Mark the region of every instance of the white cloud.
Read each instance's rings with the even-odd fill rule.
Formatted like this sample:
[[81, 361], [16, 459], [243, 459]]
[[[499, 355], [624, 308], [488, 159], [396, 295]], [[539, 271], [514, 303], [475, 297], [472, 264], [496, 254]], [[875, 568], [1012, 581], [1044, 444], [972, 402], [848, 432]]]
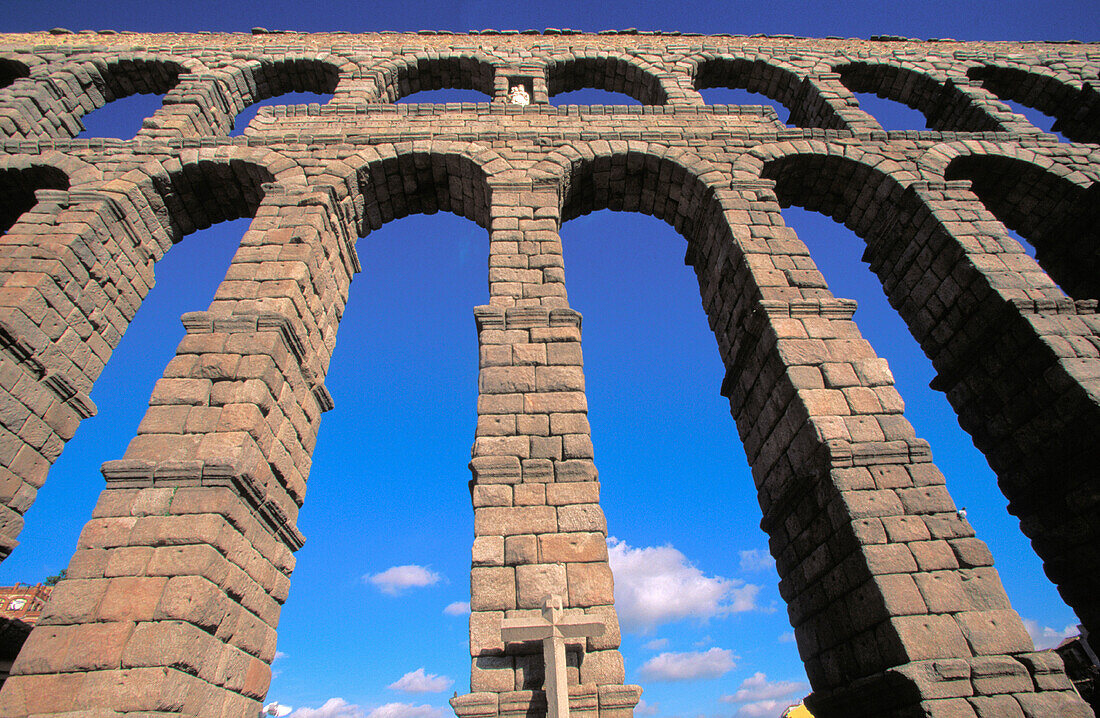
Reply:
[[740, 551], [740, 566], [743, 571], [750, 571], [750, 572], [770, 570], [774, 565], [774, 560], [771, 556], [768, 551], [760, 549]]
[[1065, 639], [1070, 637], [1079, 635], [1079, 629], [1073, 625], [1067, 625], [1062, 631], [1046, 626], [1041, 626], [1037, 621], [1030, 619], [1023, 619], [1024, 624], [1034, 643], [1036, 649], [1041, 650], [1055, 647]]
[[438, 574], [422, 566], [416, 565], [404, 565], [392, 567], [378, 574], [364, 576], [364, 580], [376, 586], [382, 592], [391, 595], [398, 595], [406, 589], [431, 586], [439, 582], [442, 577]]
[[734, 695], [725, 695], [719, 699], [724, 702], [737, 703], [762, 702], [785, 697], [798, 693], [805, 693], [809, 688], [808, 684], [802, 682], [786, 681], [768, 681], [766, 675], [762, 672], [758, 672], [744, 680]]
[[344, 699], [337, 697], [328, 700], [319, 708], [300, 708], [292, 713], [289, 718], [367, 718], [366, 712], [357, 705], [347, 703]]
[[644, 716], [656, 716], [659, 712], [659, 704], [649, 704], [642, 698], [638, 703], [634, 710], [635, 715]]
[[779, 643], [795, 643], [796, 641], [795, 635], [792, 630], [792, 632], [788, 632], [781, 634], [778, 638]]
[[760, 587], [738, 580], [716, 576], [708, 577], [690, 563], [684, 555], [672, 546], [634, 548], [612, 537], [608, 539], [610, 565], [614, 574], [616, 606], [623, 630], [648, 633], [659, 625], [690, 617], [703, 620], [716, 615], [752, 610]]
[[764, 700], [743, 705], [736, 715], [748, 718], [778, 718], [782, 711], [791, 705], [788, 701]]
[[458, 616], [467, 615], [471, 613], [470, 603], [458, 601], [450, 603], [443, 610], [443, 614], [451, 616]]
[[648, 650], [659, 650], [667, 647], [670, 641], [666, 638], [657, 638], [659, 639], [654, 639], [644, 644], [644, 648]]
[[281, 705], [276, 701], [264, 706], [263, 710], [261, 713], [262, 716], [272, 716], [278, 718], [282, 718], [289, 715], [294, 709], [290, 706]]
[[670, 652], [662, 653], [648, 660], [639, 671], [643, 679], [656, 682], [665, 681], [683, 681], [718, 677], [735, 668], [735, 657], [731, 650], [714, 647], [704, 652]]
[[445, 691], [453, 685], [453, 679], [435, 674], [426, 674], [424, 668], [419, 668], [415, 671], [406, 673], [398, 680], [387, 687], [390, 689], [410, 693], [432, 693]]
[[427, 705], [415, 705], [394, 702], [382, 705], [369, 713], [365, 718], [443, 718], [443, 713], [440, 709]]

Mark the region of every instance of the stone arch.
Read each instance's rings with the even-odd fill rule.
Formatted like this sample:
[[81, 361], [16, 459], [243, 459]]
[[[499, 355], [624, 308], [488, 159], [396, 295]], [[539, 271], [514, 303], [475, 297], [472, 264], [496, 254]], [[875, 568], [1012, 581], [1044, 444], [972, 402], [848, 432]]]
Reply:
[[276, 58], [255, 58], [241, 64], [228, 65], [214, 71], [226, 88], [227, 99], [230, 105], [228, 114], [234, 117], [247, 107], [257, 102], [291, 92], [312, 92], [320, 94], [335, 93], [342, 78], [353, 76], [358, 72], [357, 64], [330, 53], [320, 53], [301, 56], [281, 55]]
[[707, 53], [702, 53], [688, 57], [680, 63], [691, 78], [694, 89], [699, 90], [712, 87], [725, 87], [742, 89], [762, 94], [784, 105], [791, 113], [789, 124], [804, 127], [821, 127], [831, 129], [847, 129], [847, 124], [837, 113], [802, 69], [788, 63], [768, 57]]
[[510, 174], [510, 164], [494, 150], [472, 143], [426, 141], [376, 145], [328, 166], [324, 174], [314, 181], [333, 187], [337, 201], [348, 206], [359, 236], [364, 237], [387, 222], [413, 214], [448, 211], [471, 220], [487, 230], [490, 225], [491, 186], [497, 179]]
[[33, 166], [46, 166], [55, 168], [67, 175], [72, 185], [77, 185], [94, 182], [102, 178], [102, 171], [95, 165], [74, 156], [54, 150], [49, 150], [36, 155], [6, 155], [0, 158], [0, 168], [7, 169], [21, 169]]
[[546, 67], [548, 96], [585, 88], [591, 88], [623, 93], [637, 100], [644, 105], [663, 105], [668, 103], [670, 98], [679, 95], [679, 90], [674, 79], [660, 68], [642, 59], [622, 53], [612, 53], [596, 50], [578, 49], [566, 56], [549, 56]]
[[33, 75], [33, 87], [26, 88], [27, 100], [21, 103], [21, 108], [30, 115], [23, 122], [22, 134], [75, 137], [83, 128], [80, 117], [113, 101], [130, 95], [143, 93], [166, 94], [178, 85], [182, 74], [203, 72], [205, 68], [198, 59], [150, 53], [134, 53], [106, 58], [77, 58], [60, 65], [45, 65]]
[[[915, 172], [884, 156], [852, 146], [836, 145], [816, 140], [801, 140], [757, 147], [735, 163], [735, 174], [745, 177], [760, 177], [776, 181], [776, 192], [781, 205], [798, 204], [832, 217], [862, 236], [873, 234], [877, 223], [882, 221], [882, 200], [888, 197], [897, 198], [907, 185], [920, 178]], [[854, 202], [855, 197], [865, 193], [877, 201]], [[837, 175], [821, 171], [827, 167]], [[794, 202], [794, 197], [804, 198]]]
[[1008, 65], [989, 63], [968, 68], [965, 74], [1001, 99], [1015, 101], [1044, 113], [1057, 119], [1052, 129], [1074, 142], [1092, 143], [1100, 140], [1100, 96], [1092, 82], [1080, 82], [1050, 73], [1043, 68], [1028, 67], [1024, 69]]
[[367, 74], [374, 77], [380, 101], [391, 103], [420, 91], [444, 89], [469, 89], [484, 93], [488, 103], [494, 96], [494, 84], [498, 63], [488, 56], [477, 52], [426, 55], [398, 56], [368, 69]]
[[[851, 322], [854, 303], [830, 295], [803, 246], [781, 221], [770, 181], [745, 176], [735, 177], [685, 152], [642, 142], [592, 142], [563, 148], [531, 171], [536, 182], [558, 179], [563, 220], [600, 208], [643, 212], [665, 220], [689, 240], [685, 262], [695, 267], [703, 303], [727, 369], [721, 392], [728, 397], [752, 470], [783, 594], [813, 689], [807, 705], [820, 714], [839, 714], [862, 698], [852, 684], [872, 685], [889, 675], [899, 679], [915, 657], [913, 639], [901, 622], [863, 616], [861, 607], [885, 599], [899, 570], [886, 568], [874, 558], [882, 547], [857, 534], [865, 516], [849, 481], [855, 472], [870, 471], [917, 477], [921, 486], [943, 486], [943, 477], [930, 462], [927, 444], [916, 437], [902, 413], [900, 400], [849, 416], [845, 407], [829, 408], [817, 401], [821, 384], [804, 381], [830, 362], [851, 362], [857, 374], [873, 366], [885, 368]], [[940, 521], [961, 522], [957, 528], [970, 538], [950, 502], [930, 511], [902, 505], [880, 514], [931, 526]], [[953, 632], [955, 618], [938, 607], [920, 607], [918, 620]], [[837, 426], [855, 427], [872, 416], [888, 439], [857, 439], [858, 432], [836, 434]], [[831, 359], [809, 350], [819, 336], [844, 348]], [[827, 545], [839, 552], [823, 562], [818, 542], [807, 537], [836, 531]], [[864, 650], [869, 639], [891, 634], [896, 647], [872, 652]], [[930, 697], [914, 681], [898, 704]], [[914, 566], [902, 571], [919, 583], [928, 570]], [[836, 581], [845, 586], [826, 596], [819, 587]], [[1017, 616], [1007, 617], [1018, 635], [1025, 635]], [[954, 655], [966, 662], [973, 654], [964, 646]], [[877, 380], [866, 379], [861, 391], [873, 392]], [[963, 610], [984, 610], [977, 600]], [[976, 646], [975, 654], [1001, 652]], [[840, 150], [833, 161], [845, 161]]]
[[88, 99], [97, 107], [119, 98], [138, 93], [165, 94], [177, 84], [180, 74], [202, 72], [204, 68], [201, 62], [193, 58], [144, 53], [113, 57], [105, 62], [92, 60], [77, 60], [50, 71], [49, 77], [56, 82], [68, 82], [69, 87], [73, 90], [73, 79], [79, 82], [84, 94], [83, 98], [73, 97], [78, 100]]
[[1033, 162], [1005, 155], [973, 153], [956, 157], [945, 169], [946, 180], [970, 180], [972, 190], [989, 210], [1006, 226], [1030, 241], [1035, 248], [1037, 261], [1068, 295], [1076, 299], [1100, 299], [1100, 184], [1092, 183], [1084, 188], [1069, 179]]
[[[0, 398], [0, 403], [32, 405], [44, 396], [60, 402], [58, 424], [51, 425], [53, 452], [11, 474], [22, 484], [15, 497], [8, 495], [0, 503], [0, 515], [6, 516], [0, 536], [0, 555], [15, 547], [24, 511], [29, 508], [52, 463], [81, 420], [96, 413], [88, 394], [154, 282], [154, 263], [184, 235], [223, 220], [254, 215], [270, 188], [304, 186], [302, 170], [270, 150], [225, 147], [185, 151], [174, 160], [153, 160], [109, 182], [89, 181], [51, 195], [40, 217], [18, 223], [0, 245], [0, 259], [19, 258], [34, 250], [35, 263], [22, 266], [22, 293], [0, 298], [4, 350], [24, 366], [29, 379]], [[62, 166], [85, 179], [95, 171], [80, 167], [80, 161], [46, 155], [35, 167], [47, 167], [60, 176]], [[42, 442], [33, 434], [22, 440], [36, 450]], [[10, 172], [0, 166], [0, 181]]]
[[942, 144], [930, 149], [918, 159], [922, 174], [934, 181], [964, 179], [970, 181], [970, 189], [993, 215], [1007, 227], [1017, 232], [1035, 246], [1037, 261], [1068, 295], [1077, 299], [1100, 299], [1100, 286], [1097, 279], [1096, 213], [1098, 180], [1058, 160], [1029, 149], [984, 141], [968, 141]]
[[1049, 156], [1035, 149], [985, 140], [968, 140], [964, 141], [939, 143], [927, 150], [916, 159], [922, 178], [931, 181], [945, 181], [948, 167], [959, 157], [976, 154], [1002, 157], [1021, 161], [1081, 187], [1086, 188], [1096, 181], [1100, 176], [1086, 173], [1065, 163], [1059, 158]]
[[[262, 201], [266, 191], [264, 185], [272, 183], [282, 187], [302, 187], [307, 183], [301, 167], [274, 150], [242, 147], [221, 147], [182, 151], [176, 159], [164, 161], [152, 160], [120, 177], [118, 181], [119, 193], [134, 196], [134, 188], [159, 221], [160, 231], [156, 233], [160, 250], [152, 249], [157, 260], [170, 246], [189, 234], [223, 221], [253, 216]], [[115, 182], [102, 188], [113, 193]]]
[[[721, 186], [724, 173], [716, 165], [685, 150], [649, 143], [603, 143], [574, 143], [556, 151], [533, 167], [530, 172], [536, 181], [557, 181], [559, 188], [562, 222], [604, 208], [620, 211], [635, 211], [654, 216], [667, 222], [687, 237], [691, 235], [704, 198], [716, 199], [715, 189]], [[598, 158], [623, 171], [623, 178], [605, 186], [596, 186], [588, 175], [591, 165]], [[681, 189], [678, 203], [674, 204], [659, 199], [653, 191], [659, 182], [677, 182]]]
[[[754, 150], [751, 155], [769, 155], [759, 175], [775, 182], [776, 195], [782, 205], [797, 204], [823, 213], [846, 224], [868, 243], [864, 258], [881, 280], [885, 292], [938, 372], [932, 387], [946, 392], [960, 422], [993, 467], [1009, 504], [1063, 598], [1087, 622], [1090, 618], [1092, 570], [1066, 569], [1091, 539], [1085, 535], [1064, 535], [1059, 529], [1067, 520], [1087, 523], [1073, 497], [1090, 486], [1095, 454], [1088, 436], [1095, 431], [1095, 401], [1084, 394], [1052, 388], [1073, 376], [1072, 360], [1066, 360], [1063, 347], [1036, 332], [1033, 306], [1058, 306], [1071, 315], [1074, 305], [992, 218], [980, 222], [981, 207], [973, 208], [969, 183], [909, 181], [909, 175], [888, 171], [884, 163], [874, 164], [872, 157], [846, 159], [841, 151], [827, 156], [799, 143], [789, 143], [787, 152]], [[1040, 429], [1033, 420], [1055, 404], [1065, 419], [1050, 430]], [[1019, 370], [1024, 362], [1037, 369], [1035, 374]], [[1033, 381], [1035, 375], [1050, 377], [1044, 382]], [[1046, 182], [1069, 184], [1065, 178]]]
[[936, 130], [975, 131], [1004, 131], [1004, 126], [975, 103], [974, 99], [961, 90], [952, 79], [940, 80], [925, 72], [891, 63], [857, 61], [834, 66], [832, 71], [839, 74], [841, 83], [853, 92], [873, 93], [881, 97], [900, 102], [924, 114], [930, 128]]

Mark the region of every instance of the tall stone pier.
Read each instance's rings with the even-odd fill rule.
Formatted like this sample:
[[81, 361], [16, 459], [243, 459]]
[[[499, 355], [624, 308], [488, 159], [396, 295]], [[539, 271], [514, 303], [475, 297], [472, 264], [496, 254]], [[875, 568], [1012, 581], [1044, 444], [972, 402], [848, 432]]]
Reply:
[[[1037, 652], [1002, 587], [989, 550], [954, 506], [930, 448], [907, 421], [889, 369], [853, 323], [854, 302], [832, 294], [801, 239], [783, 223], [781, 208], [798, 204], [841, 220], [867, 243], [865, 259], [938, 373], [935, 381], [986, 458], [1054, 584], [1094, 637], [1100, 635], [1100, 526], [1094, 518], [1100, 487], [1099, 103], [1095, 46], [1075, 44], [828, 40], [547, 30], [543, 33], [159, 35], [0, 35], [0, 556], [16, 550], [26, 509], [81, 420], [96, 413], [89, 392], [154, 281], [157, 261], [189, 233], [227, 219], [252, 218], [227, 274], [206, 311], [184, 315], [186, 334], [149, 399], [149, 409], [126, 453], [103, 465], [103, 492], [54, 595], [0, 691], [0, 717], [187, 716], [235, 718], [256, 714], [267, 692], [281, 606], [287, 599], [315, 439], [333, 398], [323, 384], [351, 282], [359, 268], [354, 242], [385, 223], [416, 213], [454, 212], [486, 230], [488, 294], [473, 310], [479, 342], [478, 410], [472, 462], [470, 689], [450, 702], [459, 718], [536, 717], [552, 711], [588, 718], [630, 718], [641, 694], [623, 661], [585, 393], [581, 317], [569, 304], [559, 230], [570, 218], [607, 208], [663, 218], [681, 234], [726, 373], [723, 385], [751, 467], [781, 588], [812, 690], [807, 703], [818, 717], [1040, 718], [1090, 716], [1054, 653]], [[165, 100], [132, 140], [76, 140], [84, 113], [133, 93], [161, 93]], [[902, 102], [927, 116], [926, 131], [886, 132], [856, 101], [864, 91]], [[302, 90], [333, 94], [327, 105], [265, 107], [239, 137], [228, 137], [237, 113], [257, 101]], [[741, 88], [765, 94], [791, 110], [785, 125], [770, 107], [705, 105], [700, 89]], [[553, 106], [551, 96], [587, 87], [626, 93], [641, 105]], [[395, 104], [415, 92], [444, 88], [480, 90], [484, 103]], [[1026, 104], [1055, 117], [1065, 142], [1034, 127], [1005, 102]], [[1008, 229], [1035, 245], [1033, 260]]]

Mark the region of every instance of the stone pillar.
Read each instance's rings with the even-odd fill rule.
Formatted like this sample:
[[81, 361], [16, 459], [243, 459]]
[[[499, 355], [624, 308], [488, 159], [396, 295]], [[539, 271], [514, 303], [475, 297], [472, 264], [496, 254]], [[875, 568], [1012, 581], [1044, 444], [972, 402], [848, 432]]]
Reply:
[[203, 76], [191, 73], [180, 74], [178, 84], [165, 94], [162, 105], [152, 116], [146, 119], [136, 138], [163, 139], [225, 135], [232, 129], [236, 114], [225, 89], [217, 77], [208, 75]]
[[542, 645], [538, 642], [505, 644], [500, 636], [503, 619], [538, 616], [547, 596], [562, 596], [565, 618], [598, 620], [606, 626], [603, 635], [568, 643], [567, 664], [571, 713], [592, 718], [630, 718], [642, 689], [625, 685], [618, 624], [606, 545], [607, 527], [599, 502], [599, 488], [587, 418], [580, 341], [581, 316], [568, 307], [562, 282], [561, 248], [557, 230], [558, 197], [555, 187], [493, 187], [490, 263], [491, 305], [475, 308], [479, 336], [480, 362], [477, 437], [473, 448], [471, 492], [475, 511], [475, 535], [471, 574], [471, 693], [451, 700], [459, 717], [539, 715], [544, 712]]
[[67, 570], [0, 692], [0, 716], [37, 716], [142, 714], [238, 718], [257, 714], [266, 692], [276, 643], [275, 629], [302, 536], [295, 527], [321, 413], [332, 406], [323, 384], [333, 334], [356, 260], [329, 193], [282, 193], [270, 190], [209, 310], [183, 316], [187, 334], [152, 394], [150, 407], [124, 457], [103, 466], [107, 483]]
[[859, 108], [858, 99], [841, 81], [839, 73], [819, 73], [807, 78], [804, 82], [804, 89], [799, 92], [801, 101], [792, 109], [789, 124], [806, 127], [821, 127], [831, 129], [847, 129], [857, 133], [882, 131], [882, 127], [874, 117]]
[[51, 466], [83, 418], [94, 415], [96, 409], [88, 394], [152, 283], [154, 237], [127, 196], [88, 191], [37, 190], [37, 202], [0, 240], [0, 439], [0, 559], [9, 555], [23, 526], [23, 513], [30, 507]]
[[867, 259], [938, 372], [932, 387], [945, 392], [963, 426], [996, 471], [1002, 491], [1064, 600], [1074, 609], [1091, 635], [1100, 635], [1100, 534], [1089, 497], [1100, 493], [1100, 458], [1095, 439], [1100, 433], [1100, 333], [1096, 300], [1073, 301], [1065, 295], [970, 191], [970, 181], [914, 182], [906, 191], [898, 221], [868, 239]]
[[944, 88], [940, 103], [940, 112], [933, 129], [950, 131], [952, 130], [975, 129], [987, 120], [980, 115], [988, 116], [997, 126], [998, 131], [1003, 131], [1025, 136], [1042, 134], [1042, 130], [1034, 126], [1024, 117], [1016, 113], [991, 92], [982, 87], [981, 81], [972, 80], [964, 74], [965, 68], [959, 68], [961, 72], [942, 81]]
[[722, 392], [728, 397], [750, 462], [789, 614], [814, 692], [807, 702], [816, 716], [834, 716], [1089, 716], [1089, 710], [1074, 692], [1057, 658], [1035, 650], [1019, 616], [1011, 609], [987, 549], [956, 510], [925, 442], [914, 436], [889, 371], [851, 321], [856, 303], [832, 297], [802, 242], [783, 224], [769, 183], [736, 183], [734, 191], [720, 197], [733, 233], [714, 232], [689, 249], [688, 261], [696, 267], [703, 299], [728, 369]]

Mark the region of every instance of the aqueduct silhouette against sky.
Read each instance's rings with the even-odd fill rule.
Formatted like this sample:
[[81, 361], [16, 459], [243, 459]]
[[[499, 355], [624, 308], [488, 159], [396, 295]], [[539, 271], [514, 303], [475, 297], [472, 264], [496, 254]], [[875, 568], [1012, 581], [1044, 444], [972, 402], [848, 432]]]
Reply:
[[[471, 692], [452, 701], [459, 717], [525, 715], [542, 705], [538, 646], [502, 642], [501, 621], [529, 615], [551, 595], [562, 598], [566, 615], [601, 621], [607, 629], [571, 649], [571, 702], [578, 715], [631, 716], [639, 692], [625, 678], [584, 389], [579, 316], [569, 305], [558, 229], [565, 220], [600, 209], [640, 212], [664, 220], [681, 233], [726, 370], [724, 385], [755, 479], [771, 549], [819, 716], [1089, 715], [1051, 654], [1037, 652], [1000, 585], [990, 554], [952, 502], [927, 446], [907, 422], [889, 370], [851, 322], [855, 302], [835, 297], [779, 209], [798, 204], [841, 220], [866, 242], [866, 259], [938, 373], [935, 382], [998, 474], [1000, 485], [1063, 597], [1095, 634], [1099, 562], [1094, 503], [1100, 481], [1100, 322], [1097, 318], [1097, 66], [1086, 45], [814, 40], [622, 34], [6, 36], [0, 52], [0, 180], [3, 184], [0, 315], [3, 502], [0, 541], [10, 554], [33, 496], [80, 420], [95, 413], [88, 393], [152, 283], [155, 262], [187, 234], [225, 219], [254, 218], [208, 310], [184, 315], [185, 335], [125, 456], [103, 465], [106, 486], [69, 567], [0, 694], [0, 715], [247, 715], [266, 694], [279, 614], [302, 537], [296, 528], [321, 415], [333, 405], [324, 380], [357, 258], [354, 240], [396, 218], [445, 209], [488, 230], [490, 300], [475, 309], [480, 345], [478, 420], [471, 470], [475, 522], [471, 574]], [[122, 96], [165, 92], [164, 102], [132, 141], [74, 140], [84, 114]], [[922, 111], [930, 131], [887, 133], [857, 105], [854, 92], [874, 92]], [[767, 109], [704, 106], [698, 90], [719, 85], [761, 92], [791, 109], [790, 128]], [[332, 92], [328, 105], [264, 109], [239, 139], [227, 137], [237, 113], [252, 103], [291, 91]], [[548, 97], [585, 86], [624, 93], [643, 107], [557, 108]], [[402, 96], [438, 88], [478, 89], [492, 102], [394, 106]], [[1022, 102], [1055, 116], [1068, 144], [1040, 132], [1001, 100]], [[1008, 226], [1036, 245], [1035, 261], [1005, 231]], [[528, 89], [529, 107], [506, 102], [516, 84]]]

